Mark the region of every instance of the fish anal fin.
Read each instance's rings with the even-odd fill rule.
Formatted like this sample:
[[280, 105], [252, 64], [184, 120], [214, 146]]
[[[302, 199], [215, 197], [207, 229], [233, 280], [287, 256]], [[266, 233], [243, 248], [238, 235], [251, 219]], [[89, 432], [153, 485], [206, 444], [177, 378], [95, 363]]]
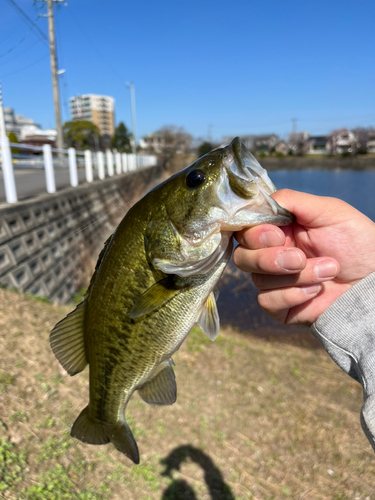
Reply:
[[157, 282], [145, 291], [135, 303], [130, 312], [130, 318], [135, 319], [150, 313], [162, 306], [180, 292], [181, 288], [177, 287], [169, 277], [167, 277]]
[[218, 296], [218, 292], [216, 290], [211, 292], [204, 303], [198, 319], [197, 323], [205, 335], [206, 334], [213, 342], [219, 334], [220, 326], [220, 321], [215, 298], [215, 295]]
[[161, 365], [161, 369], [149, 380], [141, 387], [138, 390], [141, 397], [145, 402], [151, 405], [171, 405], [176, 401], [177, 395], [177, 390], [174, 372], [172, 367], [173, 361], [169, 360]]
[[85, 300], [77, 306], [75, 310], [70, 313], [53, 328], [50, 334], [50, 345], [56, 357], [65, 370], [72, 376], [82, 371], [88, 363], [85, 352], [84, 337], [84, 322]]
[[139, 464], [139, 454], [137, 445], [130, 429], [125, 420], [111, 424], [103, 424], [92, 419], [89, 413], [89, 407], [86, 407], [80, 414], [73, 425], [71, 432], [71, 436], [85, 443], [97, 445], [105, 444], [112, 442], [116, 448], [126, 456], [132, 460], [135, 464]]

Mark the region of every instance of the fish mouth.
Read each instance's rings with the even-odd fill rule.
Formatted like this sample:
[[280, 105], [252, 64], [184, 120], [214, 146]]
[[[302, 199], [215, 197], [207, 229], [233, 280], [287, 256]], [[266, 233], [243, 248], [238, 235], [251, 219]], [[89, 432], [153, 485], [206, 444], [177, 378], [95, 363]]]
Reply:
[[287, 225], [294, 222], [295, 218], [293, 214], [278, 204], [271, 196], [277, 189], [269, 177], [266, 171], [242, 142], [240, 138], [236, 136], [224, 150], [224, 153], [227, 159], [226, 164], [226, 169], [231, 187], [234, 192], [243, 199], [249, 201], [246, 205], [239, 208], [234, 215], [235, 217], [250, 210], [257, 215], [258, 224], [267, 222], [272, 224], [281, 225]]

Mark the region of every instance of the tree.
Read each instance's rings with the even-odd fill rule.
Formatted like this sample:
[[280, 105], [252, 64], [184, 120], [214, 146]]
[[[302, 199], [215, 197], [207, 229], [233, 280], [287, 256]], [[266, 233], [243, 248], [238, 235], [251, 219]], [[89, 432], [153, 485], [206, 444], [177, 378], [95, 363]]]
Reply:
[[295, 155], [302, 156], [306, 154], [309, 148], [309, 138], [310, 134], [307, 132], [294, 132], [289, 135], [288, 145], [289, 143], [290, 151]]
[[128, 130], [126, 126], [123, 122], [120, 122], [115, 129], [114, 135], [112, 139], [112, 147], [116, 149], [119, 153], [131, 153], [131, 145], [130, 141], [131, 139], [131, 135]]
[[358, 127], [354, 129], [352, 129], [352, 131], [355, 137], [356, 143], [356, 153], [361, 154], [366, 154], [367, 152], [367, 145], [369, 134], [369, 129], [362, 127]]
[[[8, 139], [9, 139], [10, 143], [17, 144], [19, 143], [17, 136], [13, 133], [15, 132], [10, 131], [7, 135]], [[14, 154], [19, 154], [19, 148], [13, 148], [12, 146], [11, 151], [11, 153]]]
[[198, 147], [198, 156], [200, 157], [210, 152], [214, 147], [212, 143], [205, 141]]
[[63, 128], [64, 137], [65, 141], [69, 147], [73, 147], [79, 150], [83, 150], [88, 149], [95, 150], [95, 138], [98, 139], [100, 135], [98, 127], [91, 122], [86, 120], [81, 120], [77, 121], [69, 121], [64, 123]]
[[165, 126], [160, 129], [157, 134], [161, 139], [161, 145], [160, 143], [161, 151], [162, 155], [166, 158], [170, 158], [177, 154], [186, 154], [190, 152], [192, 140], [192, 136], [188, 133], [187, 133], [183, 127], [178, 127], [173, 125], [171, 126]]

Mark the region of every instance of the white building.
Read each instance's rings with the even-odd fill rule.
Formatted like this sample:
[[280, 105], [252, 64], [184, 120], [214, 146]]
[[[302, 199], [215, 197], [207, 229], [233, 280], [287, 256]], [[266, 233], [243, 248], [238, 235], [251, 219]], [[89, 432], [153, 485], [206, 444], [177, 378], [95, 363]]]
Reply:
[[3, 109], [4, 113], [5, 127], [6, 134], [12, 132], [16, 135], [18, 140], [24, 139], [23, 135], [25, 130], [30, 127], [36, 127], [41, 130], [40, 126], [34, 123], [34, 120], [30, 118], [26, 118], [22, 115], [16, 114], [14, 113], [14, 109], [9, 107], [4, 107]]
[[39, 124], [35, 124], [33, 119], [29, 118], [25, 118], [23, 115], [15, 114], [13, 108], [7, 107], [3, 107], [4, 113], [6, 135], [7, 134], [12, 131], [16, 136], [19, 141], [26, 142], [30, 137], [43, 139], [44, 138], [50, 141], [56, 141], [57, 134], [56, 130], [52, 129], [42, 130]]
[[114, 134], [115, 126], [115, 116], [114, 105], [115, 101], [112, 97], [90, 94], [88, 95], [84, 95], [72, 97], [70, 99], [70, 108], [71, 116], [73, 121], [86, 120], [95, 124], [99, 129], [101, 135], [108, 135], [112, 136]]

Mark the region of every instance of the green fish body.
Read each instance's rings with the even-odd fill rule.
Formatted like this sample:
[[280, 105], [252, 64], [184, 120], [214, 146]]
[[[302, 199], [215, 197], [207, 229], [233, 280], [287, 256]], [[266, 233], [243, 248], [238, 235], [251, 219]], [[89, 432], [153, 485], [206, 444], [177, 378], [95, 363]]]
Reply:
[[57, 358], [71, 376], [79, 372], [89, 363], [90, 373], [90, 397], [88, 406], [79, 415], [72, 428], [71, 435], [84, 442], [95, 444], [113, 443], [116, 448], [139, 464], [138, 448], [125, 419], [125, 407], [136, 389], [145, 402], [155, 405], [166, 405], [175, 403], [177, 391], [171, 356], [180, 346], [196, 322], [213, 341], [219, 333], [219, 319], [215, 298], [215, 287], [232, 255], [232, 232], [266, 222], [282, 225], [291, 223], [293, 216], [277, 205], [270, 196], [275, 189], [265, 172], [236, 137], [229, 146], [215, 150], [158, 186], [131, 208], [107, 242], [100, 255], [84, 301], [52, 330], [50, 337], [51, 346]]

